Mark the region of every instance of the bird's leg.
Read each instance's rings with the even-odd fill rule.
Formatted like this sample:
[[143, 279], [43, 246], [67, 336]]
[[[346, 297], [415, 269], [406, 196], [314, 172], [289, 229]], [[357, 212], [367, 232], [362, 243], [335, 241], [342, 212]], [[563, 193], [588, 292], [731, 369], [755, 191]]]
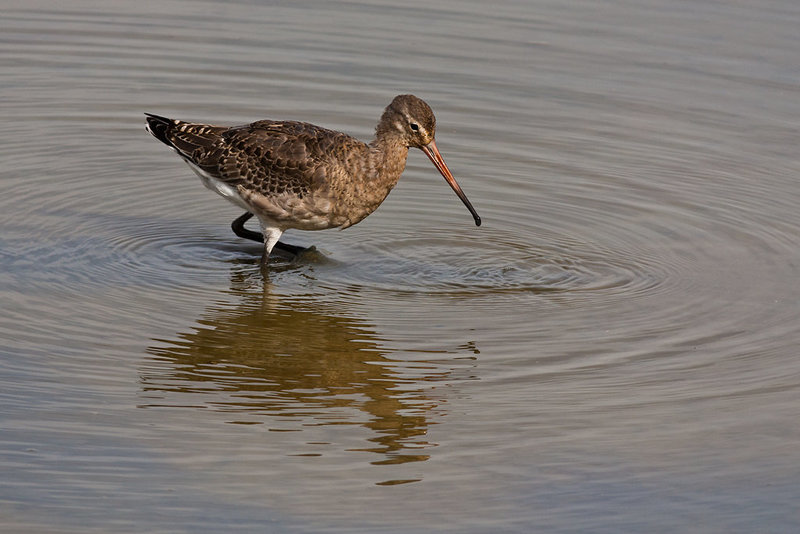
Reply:
[[[245, 213], [233, 221], [231, 227], [234, 233], [239, 237], [263, 243], [267, 246], [264, 234], [247, 229], [243, 226], [247, 221], [253, 217], [253, 213], [249, 212]], [[273, 247], [292, 255], [297, 255], [306, 250], [306, 248], [285, 243], [279, 241], [275, 241], [269, 245], [269, 250], [265, 249], [265, 255], [262, 261], [266, 262], [266, 258], [268, 258], [269, 254]]]
[[263, 276], [266, 282], [272, 270], [270, 266], [269, 255], [266, 251], [266, 249], [264, 249], [263, 253], [260, 258], [259, 263], [259, 270]]
[[308, 248], [289, 244], [278, 241], [274, 246], [274, 248], [295, 256], [296, 256], [303, 252]]
[[249, 230], [244, 227], [245, 222], [253, 217], [253, 213], [245, 212], [245, 213], [233, 221], [231, 226], [234, 233], [239, 237], [263, 243], [264, 241], [264, 236], [259, 232]]
[[261, 268], [265, 269], [267, 265], [270, 254], [273, 248], [277, 243], [282, 233], [281, 229], [274, 228], [262, 227], [264, 238], [264, 248], [261, 260]]

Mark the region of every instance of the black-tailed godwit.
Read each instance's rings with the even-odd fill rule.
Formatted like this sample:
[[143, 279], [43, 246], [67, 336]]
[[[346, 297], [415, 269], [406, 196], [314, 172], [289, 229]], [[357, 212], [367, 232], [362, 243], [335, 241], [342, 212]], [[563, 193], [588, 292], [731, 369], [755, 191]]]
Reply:
[[[263, 120], [242, 126], [228, 127], [188, 122], [147, 114], [147, 130], [181, 156], [201, 179], [205, 186], [247, 211], [232, 223], [233, 231], [241, 237], [264, 242], [264, 264], [274, 247], [293, 253], [303, 249], [278, 241], [286, 229], [315, 230], [349, 227], [363, 220], [381, 204], [398, 181], [405, 167], [409, 148], [416, 147], [426, 154], [471, 213], [478, 227], [481, 220], [445, 163], [435, 144], [435, 117], [428, 104], [413, 95], [399, 95], [386, 107], [376, 128], [375, 140], [367, 144], [345, 134], [303, 122]], [[247, 230], [243, 224], [254, 215], [258, 218], [263, 233]]]

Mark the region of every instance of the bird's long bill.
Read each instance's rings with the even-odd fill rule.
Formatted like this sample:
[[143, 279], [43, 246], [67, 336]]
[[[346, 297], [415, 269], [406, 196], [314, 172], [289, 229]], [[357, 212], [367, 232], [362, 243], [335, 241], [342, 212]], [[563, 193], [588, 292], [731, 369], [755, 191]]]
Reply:
[[481, 219], [460, 187], [445, 163], [434, 141], [431, 141], [428, 145], [420, 147], [423, 151], [433, 163], [445, 179], [473, 216], [476, 226], [481, 226]]

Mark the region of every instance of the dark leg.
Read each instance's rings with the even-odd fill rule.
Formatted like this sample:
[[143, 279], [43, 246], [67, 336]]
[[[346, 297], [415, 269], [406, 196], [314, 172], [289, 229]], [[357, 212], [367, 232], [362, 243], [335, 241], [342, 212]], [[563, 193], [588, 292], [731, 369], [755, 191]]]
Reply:
[[294, 256], [296, 256], [308, 249], [308, 248], [289, 244], [279, 241], [275, 244], [274, 248], [282, 251]]
[[245, 222], [252, 218], [253, 214], [249, 212], [245, 212], [243, 215], [234, 220], [231, 226], [234, 233], [239, 237], [263, 243], [264, 239], [263, 235], [259, 232], [249, 230], [244, 227]]
[[[262, 233], [246, 229], [244, 225], [247, 221], [253, 217], [253, 213], [245, 212], [243, 215], [234, 220], [231, 226], [234, 233], [239, 237], [263, 243], [264, 241], [264, 237]], [[274, 246], [274, 248], [293, 255], [297, 255], [307, 249], [306, 248], [288, 244], [278, 241]]]

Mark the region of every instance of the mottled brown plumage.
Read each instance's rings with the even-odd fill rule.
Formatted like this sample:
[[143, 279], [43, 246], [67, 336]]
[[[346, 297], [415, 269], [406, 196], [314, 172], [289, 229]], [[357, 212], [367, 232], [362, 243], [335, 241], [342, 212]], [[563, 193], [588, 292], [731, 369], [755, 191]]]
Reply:
[[[424, 101], [412, 95], [400, 95], [386, 108], [377, 126], [375, 139], [369, 145], [345, 134], [302, 122], [262, 120], [243, 126], [225, 127], [180, 121], [147, 114], [147, 130], [180, 155], [198, 175], [206, 186], [258, 217], [262, 227], [266, 259], [285, 229], [317, 230], [329, 228], [346, 228], [362, 220], [380, 205], [400, 178], [405, 166], [409, 147], [421, 148], [436, 166], [473, 215], [476, 224], [480, 226], [480, 219], [441, 158], [435, 143], [435, 118], [431, 109]], [[246, 214], [233, 223], [238, 235], [252, 238], [253, 232], [243, 230], [243, 224], [250, 216]]]

